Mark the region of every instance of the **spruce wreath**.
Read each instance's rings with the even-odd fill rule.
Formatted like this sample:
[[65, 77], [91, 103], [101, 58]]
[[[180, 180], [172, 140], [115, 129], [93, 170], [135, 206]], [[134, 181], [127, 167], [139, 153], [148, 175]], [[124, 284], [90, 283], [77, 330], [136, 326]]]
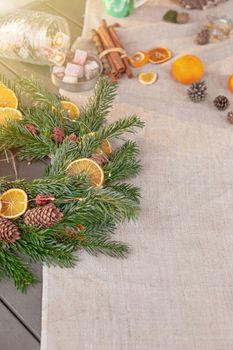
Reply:
[[[18, 290], [25, 291], [28, 286], [37, 282], [37, 278], [29, 269], [28, 262], [31, 261], [64, 267], [73, 267], [78, 257], [77, 251], [83, 249], [94, 255], [101, 253], [116, 257], [125, 257], [128, 253], [128, 246], [123, 243], [110, 239], [119, 222], [136, 218], [139, 211], [140, 192], [138, 188], [124, 181], [140, 173], [141, 166], [138, 157], [139, 149], [135, 142], [121, 139], [124, 133], [133, 133], [144, 125], [138, 116], [134, 115], [118, 120], [113, 123], [107, 123], [107, 118], [116, 95], [117, 85], [102, 77], [98, 82], [93, 95], [81, 110], [62, 98], [49, 92], [33, 79], [20, 79], [15, 84], [1, 76], [0, 91], [0, 151], [6, 153], [15, 148], [18, 159], [30, 161], [47, 158], [51, 160], [42, 178], [29, 181], [22, 179], [11, 181], [6, 178], [0, 178], [0, 278], [10, 278]], [[120, 139], [121, 145], [112, 151], [111, 142], [115, 138]]]

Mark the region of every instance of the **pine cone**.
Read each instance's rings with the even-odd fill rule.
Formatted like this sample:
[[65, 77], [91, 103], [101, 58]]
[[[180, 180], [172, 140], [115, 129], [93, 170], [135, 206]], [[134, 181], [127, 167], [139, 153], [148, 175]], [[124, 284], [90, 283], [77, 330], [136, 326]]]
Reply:
[[209, 43], [210, 39], [210, 33], [209, 29], [205, 28], [201, 30], [202, 31], [198, 33], [196, 39], [197, 44], [201, 45], [205, 45]]
[[215, 106], [218, 110], [223, 111], [227, 109], [229, 105], [229, 101], [227, 97], [223, 96], [220, 95], [215, 98], [213, 102]]
[[98, 165], [102, 167], [107, 163], [107, 159], [105, 155], [101, 153], [99, 154], [94, 154], [89, 158], [92, 160], [98, 164]]
[[227, 116], [228, 121], [232, 124], [233, 124], [233, 111], [230, 111]]
[[24, 223], [29, 226], [37, 226], [41, 228], [44, 228], [52, 226], [60, 222], [62, 218], [63, 215], [60, 210], [53, 204], [51, 203], [44, 206], [31, 209], [26, 212], [24, 216]]
[[185, 23], [189, 22], [190, 18], [189, 14], [186, 12], [180, 12], [182, 13], [178, 13], [176, 18], [176, 22], [179, 24], [187, 24]]
[[204, 80], [199, 82], [195, 83], [191, 85], [191, 87], [187, 90], [188, 94], [189, 97], [191, 101], [196, 103], [199, 102], [203, 101], [206, 98], [207, 94], [207, 87]]
[[20, 238], [20, 233], [18, 230], [17, 226], [7, 219], [2, 217], [0, 217], [0, 240], [4, 241], [8, 243], [13, 243]]

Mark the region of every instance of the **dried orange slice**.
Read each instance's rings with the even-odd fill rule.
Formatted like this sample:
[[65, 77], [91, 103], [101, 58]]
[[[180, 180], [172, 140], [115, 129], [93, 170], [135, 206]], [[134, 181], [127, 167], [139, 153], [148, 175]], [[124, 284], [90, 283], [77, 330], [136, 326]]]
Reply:
[[[102, 153], [102, 152], [106, 155], [110, 155], [112, 152], [112, 147], [108, 139], [104, 139], [102, 143], [101, 147], [96, 149], [95, 153]], [[89, 133], [90, 136], [94, 136], [95, 134], [95, 132], [93, 132]]]
[[18, 106], [18, 100], [14, 92], [6, 87], [5, 85], [1, 85], [0, 88], [0, 107], [6, 107], [17, 108]]
[[61, 101], [61, 104], [66, 111], [67, 109], [68, 114], [70, 118], [70, 119], [75, 120], [79, 117], [80, 113], [80, 111], [78, 107], [73, 103], [69, 101]]
[[28, 203], [28, 198], [26, 193], [21, 189], [13, 188], [3, 193], [0, 198], [1, 203], [1, 207], [0, 216], [11, 219], [20, 217], [22, 215], [26, 212]]
[[104, 180], [104, 174], [103, 170], [97, 163], [90, 159], [86, 158], [82, 158], [74, 161], [69, 164], [67, 168], [67, 173], [72, 176], [76, 176], [83, 172], [86, 173], [90, 180], [91, 184], [95, 187], [99, 187], [103, 184]]
[[133, 55], [128, 58], [129, 60], [129, 61], [134, 68], [139, 68], [143, 66], [147, 63], [148, 63], [149, 57], [147, 53], [143, 51], [138, 51]]
[[143, 72], [139, 74], [138, 78], [139, 82], [143, 84], [144, 85], [150, 85], [154, 83], [157, 79], [157, 73], [151, 71], [149, 72]]
[[97, 155], [98, 153], [102, 153], [102, 152], [106, 155], [110, 155], [112, 152], [112, 148], [110, 143], [106, 138], [102, 143], [101, 148], [96, 149], [95, 153], [96, 151]]
[[160, 64], [169, 60], [172, 56], [172, 54], [170, 50], [166, 48], [159, 47], [157, 48], [152, 49], [147, 52], [149, 57], [149, 62], [153, 64]]
[[22, 115], [20, 111], [14, 108], [6, 107], [4, 108], [0, 108], [0, 125], [3, 125], [7, 123], [7, 120], [18, 120], [22, 119]]

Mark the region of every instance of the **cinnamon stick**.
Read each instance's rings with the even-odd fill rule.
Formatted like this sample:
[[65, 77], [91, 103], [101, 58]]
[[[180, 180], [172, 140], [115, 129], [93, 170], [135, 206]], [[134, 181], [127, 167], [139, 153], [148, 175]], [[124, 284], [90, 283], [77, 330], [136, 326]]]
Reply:
[[[119, 27], [119, 24], [115, 24], [109, 27], [109, 32], [114, 43], [116, 47], [121, 47], [119, 48], [125, 49], [115, 30], [115, 27]], [[133, 73], [132, 71], [127, 57], [123, 57], [122, 59], [126, 68], [126, 70], [125, 71], [128, 77], [131, 78], [133, 77]]]
[[[111, 37], [105, 20], [102, 20], [101, 23], [100, 27], [98, 28], [98, 32], [100, 36], [102, 42], [105, 48], [108, 49], [115, 48], [114, 42], [113, 41]], [[115, 67], [118, 73], [124, 73], [126, 69], [124, 64], [118, 52], [112, 52], [108, 54], [109, 56], [109, 61], [113, 63], [114, 62]]]
[[[92, 35], [92, 41], [94, 42], [96, 49], [99, 54], [104, 51], [104, 47], [101, 41], [101, 39], [98, 33], [95, 29], [92, 29], [91, 33]], [[103, 65], [104, 74], [108, 74], [111, 73], [111, 66], [110, 64], [107, 56], [105, 56], [101, 58], [101, 61]]]

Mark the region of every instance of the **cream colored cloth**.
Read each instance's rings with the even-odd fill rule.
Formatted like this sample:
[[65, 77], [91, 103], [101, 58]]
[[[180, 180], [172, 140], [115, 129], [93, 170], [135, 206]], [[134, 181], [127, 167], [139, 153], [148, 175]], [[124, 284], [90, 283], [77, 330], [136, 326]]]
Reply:
[[[132, 252], [127, 260], [117, 260], [105, 257], [93, 258], [82, 252], [78, 266], [72, 270], [53, 268], [44, 270], [43, 318], [42, 325], [42, 350], [233, 350], [233, 344], [233, 169], [233, 126], [226, 122], [226, 112], [217, 112], [211, 100], [218, 94], [226, 94], [233, 103], [232, 95], [226, 89], [226, 77], [233, 72], [233, 38], [218, 44], [212, 44], [201, 47], [194, 44], [194, 38], [206, 13], [233, 14], [233, 0], [217, 8], [203, 12], [191, 11], [191, 22], [183, 26], [161, 22], [161, 17], [170, 6], [169, 1], [161, 1], [159, 7], [154, 0], [139, 9], [131, 17], [120, 20], [122, 27], [118, 32], [130, 53], [160, 45], [168, 46], [175, 55], [194, 53], [202, 58], [206, 66], [206, 77], [209, 93], [206, 103], [194, 104], [187, 99], [186, 87], [173, 81], [170, 74], [170, 62], [157, 66], [145, 66], [142, 70], [156, 70], [160, 77], [154, 86], [142, 86], [135, 80], [121, 79], [118, 100], [110, 117], [111, 121], [125, 115], [139, 113], [147, 126], [135, 138], [140, 145], [143, 170], [134, 182], [142, 188], [142, 209], [139, 220], [134, 224], [124, 224], [118, 229], [117, 237], [130, 245]], [[88, 0], [84, 36], [88, 38], [89, 29], [97, 25], [103, 14], [100, 1]], [[86, 40], [79, 44], [89, 46]]]

